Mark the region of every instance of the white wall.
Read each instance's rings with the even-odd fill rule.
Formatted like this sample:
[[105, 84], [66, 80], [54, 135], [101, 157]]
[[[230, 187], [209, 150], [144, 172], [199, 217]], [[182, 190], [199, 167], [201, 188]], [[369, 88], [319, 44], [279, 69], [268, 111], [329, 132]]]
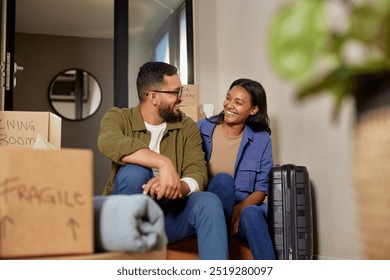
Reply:
[[269, 115], [271, 119], [272, 137], [274, 148], [274, 159], [276, 163], [291, 163], [307, 166], [311, 177], [315, 199], [314, 203], [315, 223], [315, 254], [318, 259], [364, 259], [361, 251], [356, 220], [356, 209], [351, 172], [352, 161], [354, 109], [353, 100], [349, 100], [342, 106], [342, 114], [337, 122], [331, 122], [331, 112], [333, 108], [333, 101], [330, 95], [321, 96], [299, 103], [294, 101], [294, 88], [292, 84], [279, 78], [272, 69], [267, 60], [266, 41], [267, 28], [273, 13], [287, 0], [262, 1], [256, 0], [195, 0], [194, 5], [195, 65], [195, 80], [200, 89], [200, 103], [214, 103], [217, 112], [222, 109], [222, 103], [228, 88], [233, 80], [243, 77], [251, 78], [261, 82], [267, 93]]
[[129, 102], [129, 107], [135, 106], [139, 102], [138, 97], [136, 86], [136, 80], [139, 69], [140, 66], [147, 61], [151, 60], [153, 57], [153, 50], [152, 46], [153, 46], [152, 42], [142, 41], [143, 42], [137, 41], [129, 41], [129, 65], [128, 72], [129, 84], [128, 82], [129, 90], [128, 96]]

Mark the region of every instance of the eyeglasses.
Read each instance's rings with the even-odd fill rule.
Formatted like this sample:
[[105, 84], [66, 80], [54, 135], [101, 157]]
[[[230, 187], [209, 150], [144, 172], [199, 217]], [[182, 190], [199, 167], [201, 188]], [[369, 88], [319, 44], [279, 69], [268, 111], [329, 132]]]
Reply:
[[154, 90], [150, 91], [147, 95], [151, 92], [164, 93], [172, 94], [176, 94], [177, 99], [181, 98], [182, 95], [184, 90], [184, 87], [180, 87], [179, 89], [172, 91], [158, 90]]

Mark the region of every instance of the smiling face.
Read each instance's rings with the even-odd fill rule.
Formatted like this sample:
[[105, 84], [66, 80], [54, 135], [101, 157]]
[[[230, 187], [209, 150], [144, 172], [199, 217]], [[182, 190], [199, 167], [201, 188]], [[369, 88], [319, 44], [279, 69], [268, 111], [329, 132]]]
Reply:
[[224, 123], [231, 125], [240, 125], [244, 126], [247, 120], [251, 115], [255, 115], [259, 110], [258, 106], [253, 106], [251, 100], [251, 96], [243, 87], [239, 86], [235, 86], [229, 90], [223, 103], [224, 111]]
[[[166, 122], [173, 122], [180, 121], [182, 114], [178, 106], [181, 102], [181, 98], [178, 98], [177, 94], [173, 93], [153, 92], [158, 100], [158, 105], [157, 107], [159, 116]], [[157, 90], [161, 91], [177, 91], [181, 88], [181, 83], [180, 79], [178, 75], [171, 76], [164, 76], [164, 85]]]

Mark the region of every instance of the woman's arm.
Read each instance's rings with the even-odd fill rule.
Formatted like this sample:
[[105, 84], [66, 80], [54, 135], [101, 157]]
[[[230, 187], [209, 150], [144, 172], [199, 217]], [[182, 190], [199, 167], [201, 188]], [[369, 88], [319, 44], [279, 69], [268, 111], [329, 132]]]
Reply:
[[250, 205], [257, 205], [263, 202], [266, 196], [265, 192], [259, 191], [255, 191], [246, 198], [246, 199], [239, 203], [234, 207], [232, 221], [232, 233], [233, 235], [237, 234], [238, 230], [239, 222], [239, 218], [242, 210], [246, 207]]

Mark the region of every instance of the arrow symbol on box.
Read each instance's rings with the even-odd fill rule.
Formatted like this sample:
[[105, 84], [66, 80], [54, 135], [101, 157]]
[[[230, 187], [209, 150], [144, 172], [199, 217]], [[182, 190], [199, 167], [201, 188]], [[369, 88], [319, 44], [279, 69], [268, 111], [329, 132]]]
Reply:
[[6, 232], [7, 222], [10, 224], [14, 225], [16, 223], [7, 215], [3, 217], [0, 220], [0, 229], [1, 229], [0, 233], [0, 237], [4, 236], [4, 237], [6, 236]]
[[79, 228], [80, 226], [75, 219], [71, 218], [70, 218], [67, 223], [66, 225], [71, 227], [72, 232], [73, 240], [77, 240], [77, 232], [76, 228]]

